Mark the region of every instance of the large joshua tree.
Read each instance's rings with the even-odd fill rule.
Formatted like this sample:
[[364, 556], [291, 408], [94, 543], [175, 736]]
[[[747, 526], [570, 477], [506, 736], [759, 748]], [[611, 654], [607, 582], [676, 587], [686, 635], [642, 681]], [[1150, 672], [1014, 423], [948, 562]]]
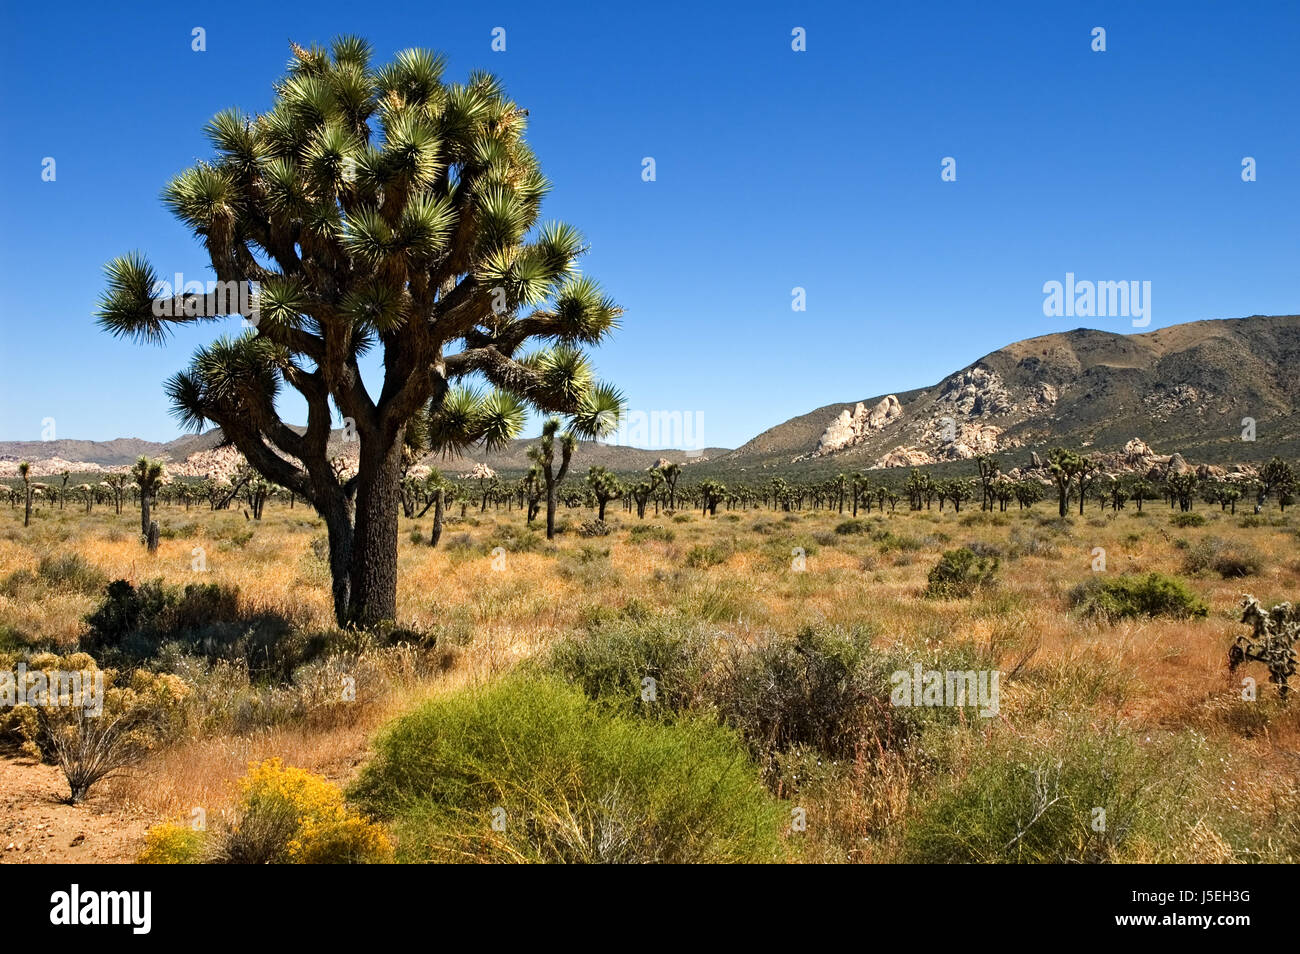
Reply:
[[[257, 283], [252, 307], [232, 306], [232, 294], [183, 294], [161, 301], [152, 266], [134, 252], [110, 263], [99, 323], [112, 333], [159, 343], [174, 325], [250, 310], [255, 330], [199, 348], [190, 367], [166, 383], [178, 419], [195, 430], [213, 420], [261, 475], [309, 501], [327, 522], [335, 613], [339, 621], [367, 625], [395, 616], [397, 536], [403, 447], [449, 452], [477, 443], [496, 449], [519, 433], [528, 408], [591, 420], [614, 416], [618, 392], [597, 382], [581, 346], [598, 343], [613, 329], [622, 310], [576, 267], [585, 247], [579, 232], [564, 223], [539, 224], [540, 206], [549, 186], [523, 136], [528, 113], [509, 99], [496, 77], [473, 72], [465, 83], [444, 83], [442, 57], [422, 50], [403, 51], [387, 66], [373, 68], [367, 42], [342, 36], [326, 49], [293, 47], [287, 75], [275, 85], [274, 106], [262, 116], [222, 111], [205, 128], [217, 154], [177, 176], [163, 192], [167, 206], [201, 238], [219, 282]], [[336, 467], [328, 448], [334, 410], [360, 444], [356, 472]], [[274, 403], [285, 385], [307, 405], [306, 428], [288, 426]], [[371, 350], [382, 358], [383, 380], [377, 391], [364, 386], [359, 362]]]

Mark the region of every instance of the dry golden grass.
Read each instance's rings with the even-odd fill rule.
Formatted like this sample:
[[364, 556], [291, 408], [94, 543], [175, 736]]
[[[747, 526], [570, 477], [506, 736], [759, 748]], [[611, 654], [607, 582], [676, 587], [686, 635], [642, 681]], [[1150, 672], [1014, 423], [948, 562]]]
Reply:
[[[591, 513], [561, 510], [568, 530], [551, 543], [535, 532], [524, 545], [521, 512], [453, 508], [439, 549], [428, 548], [429, 520], [403, 521], [399, 538], [399, 623], [438, 634], [440, 645], [455, 647], [446, 668], [417, 678], [407, 674], [341, 724], [276, 726], [247, 734], [190, 738], [166, 749], [108, 790], [120, 803], [166, 817], [226, 807], [248, 762], [274, 755], [337, 780], [347, 779], [366, 754], [367, 740], [383, 722], [436, 693], [487, 680], [597, 619], [635, 604], [651, 612], [681, 611], [746, 642], [764, 631], [793, 632], [806, 625], [866, 627], [880, 646], [926, 647], [965, 642], [984, 649], [1004, 672], [1020, 670], [1003, 684], [1002, 721], [1028, 733], [1066, 709], [1122, 720], [1137, 735], [1193, 730], [1238, 752], [1230, 769], [1206, 779], [1230, 803], [1257, 814], [1296, 804], [1300, 781], [1300, 705], [1279, 706], [1261, 668], [1248, 668], [1260, 685], [1259, 709], [1239, 701], [1239, 678], [1225, 668], [1245, 591], [1269, 603], [1300, 598], [1300, 535], [1288, 516], [1257, 527], [1203, 506], [1206, 527], [1176, 529], [1165, 506], [1148, 505], [1146, 514], [1089, 510], [1062, 526], [1044, 503], [1034, 510], [993, 515], [931, 511], [859, 515], [869, 528], [888, 529], [896, 543], [833, 530], [850, 516], [831, 512], [720, 511], [718, 516], [648, 514], [643, 522], [611, 505], [608, 536], [582, 538], [576, 531]], [[327, 574], [318, 555], [324, 528], [309, 510], [271, 503], [260, 522], [239, 513], [165, 506], [156, 513], [165, 535], [157, 555], [148, 556], [138, 539], [138, 514], [42, 510], [25, 530], [20, 510], [0, 511], [0, 585], [18, 570], [35, 571], [43, 557], [74, 552], [109, 578], [234, 585], [249, 603], [285, 615], [303, 628], [332, 628]], [[1210, 608], [1204, 620], [1139, 619], [1107, 624], [1081, 618], [1068, 607], [1069, 589], [1091, 577], [1094, 547], [1105, 548], [1108, 574], [1160, 571], [1184, 576]], [[882, 756], [871, 773], [850, 766], [851, 779], [828, 791], [823, 808], [859, 847], [837, 854], [872, 861], [888, 854], [881, 839], [907, 813], [913, 776]], [[92, 594], [38, 583], [0, 589], [0, 637], [34, 643], [74, 644], [98, 598]], [[972, 542], [1002, 552], [998, 586], [972, 598], [947, 601], [923, 598], [926, 575], [944, 551]], [[1227, 581], [1212, 571], [1183, 574], [1188, 549], [1212, 537], [1259, 558], [1259, 573]], [[1213, 859], [1225, 850], [1213, 828], [1203, 826], [1187, 838], [1198, 858]], [[715, 566], [696, 558], [699, 547], [717, 548]], [[200, 576], [191, 567], [200, 546], [208, 569]], [[806, 553], [806, 570], [795, 572], [791, 550]], [[664, 534], [633, 534], [637, 525], [661, 527]], [[505, 547], [504, 566], [491, 555], [497, 544]]]

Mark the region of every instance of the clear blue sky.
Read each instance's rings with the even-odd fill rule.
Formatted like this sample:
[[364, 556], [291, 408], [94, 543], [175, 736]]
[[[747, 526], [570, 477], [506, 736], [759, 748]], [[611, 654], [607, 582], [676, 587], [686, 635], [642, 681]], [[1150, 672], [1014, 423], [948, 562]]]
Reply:
[[[266, 109], [292, 39], [305, 44], [350, 31], [371, 39], [382, 62], [403, 47], [424, 46], [447, 53], [451, 78], [480, 67], [496, 72], [531, 115], [530, 139], [555, 186], [542, 213], [578, 225], [593, 245], [584, 265], [627, 309], [623, 330], [595, 355], [601, 374], [624, 388], [632, 408], [702, 411], [706, 444], [735, 446], [767, 427], [821, 405], [926, 385], [1010, 341], [1082, 325], [1132, 332], [1127, 318], [1045, 318], [1042, 283], [1065, 278], [1151, 281], [1153, 328], [1195, 319], [1300, 312], [1300, 7], [1297, 3], [939, 3], [367, 4], [320, 2], [6, 4], [0, 22], [3, 134], [0, 153], [0, 440], [40, 439], [42, 418], [55, 417], [58, 438], [176, 437], [160, 383], [187, 362], [194, 345], [236, 325], [199, 325], [157, 349], [107, 337], [92, 322], [106, 260], [141, 248], [162, 273], [206, 274], [201, 248], [161, 206], [158, 193], [168, 178], [208, 153], [201, 126], [220, 108]], [[1242, 157], [1256, 157], [1258, 182], [1241, 181]], [[940, 160], [957, 159], [957, 182], [940, 181]], [[791, 51], [791, 28], [807, 29], [807, 52]], [[1106, 28], [1107, 52], [1090, 50], [1092, 27]], [[641, 181], [642, 157], [657, 159], [657, 182]], [[791, 311], [792, 287], [807, 289], [807, 312]], [[207, 52], [191, 51], [192, 27], [206, 28]], [[506, 28], [507, 52], [491, 52], [491, 30]], [[56, 158], [57, 181], [41, 181], [44, 156]]]

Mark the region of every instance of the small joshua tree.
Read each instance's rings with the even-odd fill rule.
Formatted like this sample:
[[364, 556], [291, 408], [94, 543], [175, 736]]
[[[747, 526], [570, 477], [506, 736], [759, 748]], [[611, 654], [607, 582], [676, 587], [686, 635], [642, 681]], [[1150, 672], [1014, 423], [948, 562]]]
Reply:
[[133, 466], [130, 475], [139, 490], [140, 496], [142, 536], [148, 538], [150, 532], [151, 506], [163, 481], [164, 469], [161, 461], [157, 461], [141, 456]]
[[675, 509], [676, 485], [681, 472], [681, 465], [673, 462], [667, 462], [658, 468], [667, 494], [667, 505], [670, 510]]
[[24, 519], [24, 527], [29, 526], [30, 522], [32, 506], [32, 487], [30, 479], [30, 463], [26, 461], [21, 461], [18, 466], [18, 472], [23, 481], [24, 485], [25, 512]]
[[1081, 456], [1064, 448], [1054, 448], [1049, 455], [1048, 462], [1050, 474], [1058, 492], [1058, 511], [1061, 518], [1066, 518], [1071, 484], [1076, 475], [1081, 475], [1085, 464]]
[[716, 515], [716, 509], [719, 503], [725, 498], [727, 491], [726, 486], [714, 480], [705, 480], [699, 485], [698, 490], [702, 499], [702, 514]]
[[[563, 422], [555, 415], [544, 422], [539, 443], [528, 449], [528, 457], [539, 470], [546, 492], [546, 539], [553, 539], [555, 532], [555, 516], [558, 504], [558, 488], [567, 475], [574, 451], [580, 438], [594, 438], [607, 434], [615, 428], [622, 415], [623, 399], [618, 391], [607, 385], [599, 385], [592, 389], [584, 411], [572, 415], [566, 430], [559, 432]], [[558, 472], [555, 466], [557, 440], [559, 444], [560, 458]]]
[[639, 481], [633, 486], [631, 492], [635, 502], [638, 519], [643, 519], [648, 504], [659, 484], [660, 476], [658, 470], [651, 469], [646, 478]]
[[1241, 602], [1244, 608], [1241, 622], [1252, 625], [1252, 635], [1239, 635], [1229, 651], [1229, 671], [1233, 672], [1245, 661], [1263, 662], [1269, 669], [1269, 681], [1278, 686], [1279, 696], [1285, 700], [1289, 691], [1288, 681], [1297, 671], [1296, 643], [1300, 640], [1300, 608], [1286, 602], [1274, 606], [1266, 612], [1255, 597], [1246, 594]]
[[625, 487], [616, 475], [603, 466], [591, 466], [586, 479], [598, 504], [598, 520], [604, 522], [606, 507], [610, 501], [621, 498], [625, 492]]

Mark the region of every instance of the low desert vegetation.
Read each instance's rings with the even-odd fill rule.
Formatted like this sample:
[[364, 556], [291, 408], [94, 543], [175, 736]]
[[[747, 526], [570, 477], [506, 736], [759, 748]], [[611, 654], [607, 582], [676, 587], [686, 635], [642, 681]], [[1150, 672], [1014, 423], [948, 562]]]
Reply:
[[[616, 498], [599, 521], [592, 500], [561, 487], [552, 540], [511, 490], [487, 495], [445, 481], [441, 539], [431, 546], [428, 514], [401, 518], [396, 623], [338, 627], [322, 523], [272, 493], [256, 520], [231, 507], [190, 509], [166, 494], [151, 512], [161, 531], [152, 555], [138, 534], [138, 511], [36, 506], [27, 528], [23, 506], [0, 510], [0, 670], [101, 670], [121, 732], [69, 709], [8, 708], [0, 732], [10, 757], [56, 764], [69, 780], [65, 797], [152, 813], [154, 825], [138, 849], [141, 860], [165, 863], [527, 861], [985, 862], [1292, 861], [1300, 857], [1294, 758], [1300, 726], [1293, 700], [1295, 625], [1285, 604], [1300, 592], [1292, 516], [1269, 507], [1258, 521], [1203, 507], [1204, 525], [1162, 529], [1157, 507], [1056, 512], [1042, 506], [997, 510], [888, 507], [852, 515], [822, 501], [719, 499], [717, 515], [649, 499], [644, 517]], [[897, 691], [899, 673], [999, 675], [996, 712], [972, 697], [929, 704]], [[1243, 621], [1244, 595], [1256, 595], [1259, 612]], [[681, 479], [674, 492], [690, 507], [692, 485]]]

